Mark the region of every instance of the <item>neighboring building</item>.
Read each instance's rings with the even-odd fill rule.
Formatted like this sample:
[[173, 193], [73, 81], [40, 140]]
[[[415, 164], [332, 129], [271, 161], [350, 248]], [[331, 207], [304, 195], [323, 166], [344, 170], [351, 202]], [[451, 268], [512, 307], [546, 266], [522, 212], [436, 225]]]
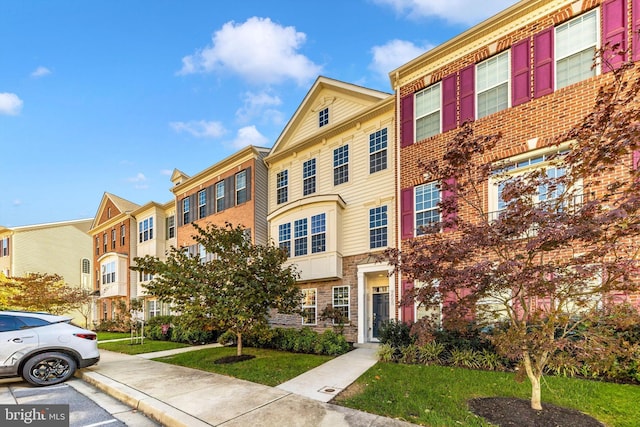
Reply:
[[[438, 203], [443, 197], [434, 178], [443, 179], [448, 177], [425, 177], [417, 162], [441, 159], [446, 142], [454, 136], [458, 127], [465, 121], [473, 121], [476, 135], [487, 135], [502, 131], [503, 138], [491, 154], [495, 161], [511, 163], [513, 174], [545, 164], [546, 156], [559, 148], [551, 146], [556, 137], [576, 123], [592, 109], [598, 88], [611, 76], [605, 63], [592, 68], [594, 51], [609, 42], [621, 44], [621, 48], [630, 48], [631, 59], [636, 60], [640, 57], [640, 43], [637, 36], [640, 25], [640, 0], [589, 0], [579, 1], [557, 0], [531, 0], [522, 1], [393, 71], [389, 74], [396, 94], [399, 129], [400, 186], [399, 191], [400, 247], [416, 237], [419, 226], [440, 221]], [[487, 212], [498, 211], [501, 205], [501, 187], [488, 181], [483, 194]], [[402, 307], [401, 319], [411, 321], [421, 316], [415, 307]], [[401, 280], [398, 295], [415, 284]], [[623, 58], [614, 55], [611, 63], [615, 68]], [[619, 165], [620, 171], [631, 166], [631, 155], [628, 164]], [[549, 166], [548, 172], [560, 171]]]
[[[142, 257], [147, 255], [158, 257], [161, 261], [165, 259], [171, 247], [176, 247], [176, 213], [175, 204], [172, 200], [164, 204], [159, 204], [155, 202], [149, 202], [131, 213], [135, 219], [137, 226], [135, 230], [136, 242], [135, 256]], [[160, 315], [166, 315], [170, 314], [169, 304], [160, 302], [155, 296], [147, 295], [145, 285], [154, 278], [152, 274], [141, 272], [134, 272], [137, 276], [137, 287], [130, 297], [143, 299], [143, 313], [145, 320]]]
[[20, 277], [30, 273], [58, 274], [70, 285], [92, 290], [93, 263], [91, 253], [91, 239], [87, 233], [91, 226], [92, 219], [77, 220], [13, 227], [0, 227], [0, 271], [6, 276]]
[[303, 293], [303, 316], [277, 315], [271, 320], [274, 325], [307, 326], [320, 330], [332, 327], [332, 321], [321, 320], [320, 313], [328, 306], [341, 310], [351, 324], [344, 329], [348, 341], [366, 342], [376, 339], [380, 323], [395, 315], [394, 277], [386, 263], [376, 262], [375, 256], [395, 243], [395, 148], [394, 99], [392, 95], [320, 76], [313, 85], [277, 140], [266, 160], [269, 170], [269, 226], [271, 239], [290, 252], [290, 262], [296, 265], [301, 275], [298, 284]]
[[119, 312], [119, 303], [124, 303], [128, 309], [130, 299], [137, 296], [138, 274], [130, 269], [133, 259], [137, 254], [137, 223], [133, 213], [140, 210], [141, 206], [112, 194], [105, 192], [89, 231], [91, 238], [90, 244], [93, 249], [93, 261], [95, 276], [94, 289], [99, 296], [96, 305], [96, 312], [94, 318], [98, 323], [105, 321], [115, 320], [123, 314]]
[[187, 247], [192, 254], [200, 254], [205, 260], [207, 255], [197, 244], [193, 238], [195, 230], [191, 224], [195, 223], [204, 228], [208, 223], [224, 227], [227, 221], [234, 226], [240, 225], [244, 227], [254, 243], [265, 244], [268, 238], [266, 217], [267, 211], [267, 169], [263, 160], [270, 149], [252, 146], [248, 146], [191, 177], [176, 169], [170, 180], [175, 184], [171, 189], [175, 197], [176, 215], [176, 247]]

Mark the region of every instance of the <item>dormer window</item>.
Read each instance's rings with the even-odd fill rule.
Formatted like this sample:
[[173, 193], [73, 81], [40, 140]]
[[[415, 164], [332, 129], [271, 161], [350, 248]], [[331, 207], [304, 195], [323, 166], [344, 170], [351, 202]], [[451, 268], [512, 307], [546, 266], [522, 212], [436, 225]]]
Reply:
[[319, 127], [322, 127], [329, 124], [329, 108], [325, 108], [319, 112]]

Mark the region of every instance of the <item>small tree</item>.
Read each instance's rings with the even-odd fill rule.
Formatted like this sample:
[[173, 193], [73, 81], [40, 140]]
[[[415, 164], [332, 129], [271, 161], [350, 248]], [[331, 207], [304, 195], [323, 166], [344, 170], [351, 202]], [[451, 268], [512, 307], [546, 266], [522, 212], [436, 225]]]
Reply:
[[253, 244], [246, 236], [244, 228], [227, 223], [225, 227], [209, 225], [205, 228], [193, 224], [197, 234], [193, 236], [196, 242], [204, 247], [210, 260], [201, 259], [198, 255], [190, 255], [183, 249], [171, 248], [166, 261], [149, 256], [135, 258], [136, 265], [133, 270], [153, 273], [155, 277], [146, 287], [149, 293], [172, 305], [183, 317], [206, 327], [233, 332], [237, 338], [237, 356], [242, 355], [242, 336], [258, 327], [267, 325], [270, 312], [274, 309], [287, 314], [299, 311], [301, 296], [296, 286], [297, 272], [293, 266], [283, 266], [288, 257], [285, 251], [272, 245]]
[[36, 311], [42, 311], [54, 314], [60, 314], [67, 313], [81, 305], [90, 301], [90, 295], [81, 288], [67, 284], [62, 277], [56, 274], [38, 273], [30, 273], [20, 277], [11, 277], [6, 280], [4, 287], [11, 290], [7, 292], [6, 304], [9, 308]]
[[[593, 351], [608, 352], [624, 351], [620, 346], [603, 344], [609, 338], [599, 329], [584, 326], [597, 323], [606, 306], [638, 289], [638, 256], [640, 249], [640, 173], [630, 165], [631, 153], [640, 148], [639, 76], [631, 64], [626, 64], [610, 73], [608, 83], [599, 91], [593, 111], [580, 123], [557, 140], [557, 153], [549, 158], [548, 166], [519, 175], [508, 174], [509, 165], [492, 162], [492, 151], [501, 140], [501, 134], [476, 136], [472, 124], [465, 124], [448, 145], [442, 159], [421, 163], [425, 173], [441, 180], [441, 194], [456, 194], [441, 201], [443, 222], [424, 229], [426, 235], [412, 240], [400, 250], [388, 250], [389, 261], [407, 277], [423, 283], [404, 295], [403, 304], [413, 304], [415, 300], [428, 307], [442, 307], [444, 318], [450, 328], [473, 319], [490, 325], [502, 319], [504, 327], [495, 329], [493, 339], [498, 352], [520, 362], [532, 386], [531, 407], [542, 410], [540, 381], [546, 366], [560, 350], [567, 347], [577, 338], [600, 343]], [[503, 207], [499, 212], [487, 212], [487, 182], [501, 186]]]

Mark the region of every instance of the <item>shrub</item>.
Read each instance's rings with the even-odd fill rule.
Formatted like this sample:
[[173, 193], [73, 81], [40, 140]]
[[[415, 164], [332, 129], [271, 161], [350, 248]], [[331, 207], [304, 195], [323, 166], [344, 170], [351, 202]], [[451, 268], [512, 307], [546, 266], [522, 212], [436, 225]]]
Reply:
[[440, 358], [444, 352], [445, 348], [444, 344], [435, 341], [431, 341], [419, 347], [418, 348], [418, 361], [424, 364], [436, 363], [440, 363]]
[[236, 344], [237, 336], [236, 334], [230, 331], [226, 331], [219, 336], [217, 340], [218, 343], [224, 346], [234, 345]]
[[319, 336], [319, 340], [315, 343], [314, 351], [316, 354], [335, 355], [343, 354], [351, 350], [351, 346], [344, 336], [332, 330], [326, 330]]
[[401, 363], [409, 364], [413, 364], [418, 363], [419, 359], [418, 354], [418, 346], [414, 344], [409, 344], [409, 345], [400, 349], [401, 354], [400, 359]]
[[452, 349], [450, 352], [450, 360], [451, 364], [455, 366], [473, 369], [477, 369], [479, 366], [476, 356], [476, 351], [469, 349]]
[[382, 362], [390, 362], [394, 361], [394, 359], [395, 349], [389, 344], [384, 343], [379, 346], [377, 351], [377, 355], [378, 359]]
[[394, 320], [390, 320], [383, 323], [379, 331], [379, 339], [382, 344], [389, 344], [396, 349], [400, 349], [412, 344], [414, 340], [410, 333], [410, 326], [403, 322]]

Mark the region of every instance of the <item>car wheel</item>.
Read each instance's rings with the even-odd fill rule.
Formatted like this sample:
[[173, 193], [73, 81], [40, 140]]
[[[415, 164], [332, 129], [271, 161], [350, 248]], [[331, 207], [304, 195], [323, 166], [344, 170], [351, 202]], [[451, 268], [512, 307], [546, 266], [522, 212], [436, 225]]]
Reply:
[[33, 385], [38, 386], [54, 385], [65, 381], [75, 374], [76, 367], [76, 363], [73, 358], [63, 353], [53, 352], [49, 352], [36, 355], [27, 360], [22, 369], [22, 376], [24, 380]]

